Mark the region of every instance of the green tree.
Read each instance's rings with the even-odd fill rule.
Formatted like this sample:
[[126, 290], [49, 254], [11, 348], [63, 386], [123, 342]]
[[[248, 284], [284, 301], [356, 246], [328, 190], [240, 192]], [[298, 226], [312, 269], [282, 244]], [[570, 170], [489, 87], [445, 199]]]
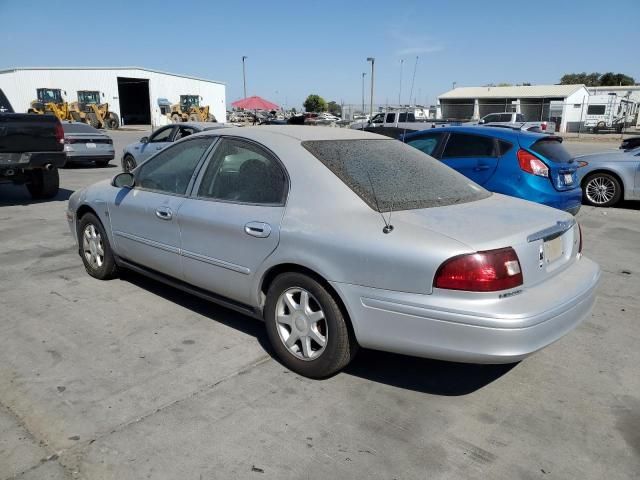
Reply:
[[587, 86], [598, 86], [600, 74], [596, 72], [589, 74], [585, 72], [575, 73], [566, 74], [561, 77], [560, 84], [566, 85], [569, 84], [583, 84]]
[[323, 98], [316, 94], [310, 94], [307, 98], [303, 104], [304, 107], [307, 112], [321, 112], [326, 110], [327, 106], [326, 102]]
[[631, 86], [635, 84], [634, 78], [624, 74], [619, 73], [615, 74], [612, 72], [607, 72], [600, 77], [600, 86]]
[[341, 116], [342, 113], [340, 105], [334, 101], [330, 101], [327, 105], [328, 112], [332, 114], [337, 116]]

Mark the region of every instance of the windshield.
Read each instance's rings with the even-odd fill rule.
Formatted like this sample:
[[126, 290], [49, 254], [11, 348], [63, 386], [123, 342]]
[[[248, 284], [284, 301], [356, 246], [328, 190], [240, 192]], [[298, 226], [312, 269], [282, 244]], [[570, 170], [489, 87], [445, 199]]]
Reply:
[[99, 103], [99, 92], [95, 91], [79, 91], [78, 94], [78, 100], [80, 103], [97, 104]]
[[37, 89], [38, 100], [43, 103], [62, 103], [61, 90], [59, 89]]
[[489, 192], [457, 172], [431, 157], [414, 148], [395, 140], [362, 139], [360, 140], [331, 140], [302, 142], [303, 146], [327, 167], [372, 209], [381, 212], [426, 208], [476, 201], [491, 196]]
[[569, 163], [574, 159], [562, 144], [560, 139], [554, 138], [546, 138], [536, 141], [530, 148], [535, 152], [556, 163]]
[[181, 96], [181, 105], [184, 107], [198, 106], [199, 104], [199, 100], [198, 96]]

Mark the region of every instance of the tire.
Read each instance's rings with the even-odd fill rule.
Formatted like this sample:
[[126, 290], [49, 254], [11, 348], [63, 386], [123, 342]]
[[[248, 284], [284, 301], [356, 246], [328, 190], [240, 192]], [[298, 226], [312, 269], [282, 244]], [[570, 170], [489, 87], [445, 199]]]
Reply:
[[124, 172], [129, 172], [134, 169], [137, 165], [137, 164], [133, 156], [129, 154], [125, 154], [122, 160], [122, 168]]
[[59, 190], [59, 173], [57, 168], [53, 168], [52, 170], [39, 169], [30, 171], [30, 180], [27, 184], [27, 188], [33, 199], [47, 199], [55, 197]]
[[88, 274], [93, 277], [102, 280], [108, 280], [116, 277], [118, 273], [118, 268], [107, 236], [100, 220], [93, 213], [87, 213], [81, 217], [78, 226], [78, 233], [80, 253], [83, 263]]
[[200, 122], [200, 118], [199, 115], [195, 114], [190, 114], [188, 118], [189, 121], [192, 122]]
[[210, 114], [207, 119], [208, 123], [209, 122], [217, 123], [216, 117], [215, 116]]
[[92, 127], [97, 129], [101, 127], [101, 123], [97, 117], [94, 113], [88, 113], [86, 117], [86, 122]]
[[174, 123], [180, 123], [182, 120], [181, 116], [178, 114], [175, 114], [171, 115], [171, 121]]
[[120, 124], [117, 114], [110, 112], [106, 118], [105, 121], [105, 125], [107, 129], [111, 129], [114, 130], [119, 128]]
[[[357, 351], [357, 344], [349, 329], [348, 322], [336, 300], [322, 285], [312, 278], [301, 273], [292, 272], [282, 274], [275, 278], [267, 293], [264, 314], [267, 332], [272, 346], [279, 360], [292, 371], [309, 378], [325, 378], [339, 371], [349, 363]], [[284, 343], [288, 340], [294, 340], [289, 347]], [[307, 294], [307, 302], [304, 301], [303, 292]], [[315, 339], [324, 340], [324, 346]], [[309, 312], [314, 315], [308, 316], [303, 312]], [[308, 305], [303, 310], [302, 305]], [[297, 306], [292, 309], [289, 305]]]
[[619, 202], [622, 196], [622, 189], [619, 180], [613, 175], [606, 173], [594, 173], [587, 176], [583, 183], [583, 198], [584, 202], [592, 206], [605, 207], [610, 207]]

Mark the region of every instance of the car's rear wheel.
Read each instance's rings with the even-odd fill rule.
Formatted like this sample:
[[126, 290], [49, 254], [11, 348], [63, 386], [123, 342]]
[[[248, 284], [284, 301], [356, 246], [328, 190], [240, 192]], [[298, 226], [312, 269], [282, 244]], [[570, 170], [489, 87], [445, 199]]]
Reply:
[[133, 156], [129, 154], [125, 154], [122, 160], [122, 167], [124, 172], [129, 172], [133, 170], [137, 165], [135, 160]]
[[622, 195], [622, 190], [619, 180], [613, 175], [606, 173], [595, 173], [588, 176], [584, 181], [583, 194], [584, 200], [590, 205], [602, 207], [609, 207], [618, 203]]
[[111, 279], [117, 276], [118, 270], [113, 253], [110, 246], [108, 238], [102, 225], [98, 218], [94, 214], [88, 213], [81, 217], [78, 228], [80, 249], [82, 260], [86, 270], [92, 277], [103, 280]]
[[59, 190], [59, 174], [58, 169], [55, 167], [49, 170], [43, 169], [36, 169], [29, 172], [29, 183], [27, 183], [27, 188], [33, 199], [47, 199], [55, 197]]
[[321, 378], [329, 376], [344, 368], [355, 354], [358, 345], [349, 330], [348, 322], [336, 300], [320, 283], [308, 276], [300, 273], [291, 272], [282, 274], [275, 279], [268, 290], [265, 306], [265, 319], [268, 336], [277, 356], [286, 367], [306, 377]]

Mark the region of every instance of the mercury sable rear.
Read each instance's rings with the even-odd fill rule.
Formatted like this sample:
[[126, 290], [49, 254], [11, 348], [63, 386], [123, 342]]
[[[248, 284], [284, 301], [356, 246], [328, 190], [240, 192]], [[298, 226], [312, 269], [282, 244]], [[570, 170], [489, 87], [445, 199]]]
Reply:
[[400, 142], [365, 132], [339, 129], [280, 126], [211, 131], [189, 137], [154, 156], [131, 173], [121, 173], [109, 183], [99, 183], [71, 195], [67, 216], [88, 274], [100, 279], [112, 278], [125, 267], [264, 320], [275, 353], [287, 367], [309, 377], [324, 377], [342, 369], [352, 358], [359, 346], [419, 356], [466, 362], [501, 363], [518, 361], [562, 337], [590, 314], [600, 273], [596, 263], [582, 256], [582, 233], [572, 215], [538, 204], [491, 193], [436, 160]]

